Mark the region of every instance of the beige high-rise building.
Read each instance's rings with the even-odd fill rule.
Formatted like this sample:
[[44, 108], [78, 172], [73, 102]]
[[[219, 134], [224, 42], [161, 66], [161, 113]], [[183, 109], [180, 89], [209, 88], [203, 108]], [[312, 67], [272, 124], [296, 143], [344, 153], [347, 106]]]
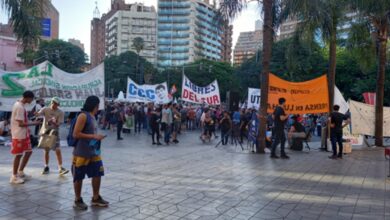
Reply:
[[100, 17], [100, 13], [98, 8], [96, 7], [94, 11], [93, 19], [91, 22], [91, 50], [90, 54], [91, 68], [95, 67], [105, 60], [106, 53], [106, 21], [115, 13], [120, 10], [129, 10], [129, 5], [123, 0], [112, 0], [111, 7], [110, 11], [108, 13], [104, 14]]
[[233, 58], [233, 63], [235, 66], [240, 65], [246, 60], [251, 58], [256, 55], [257, 51], [261, 49], [263, 40], [263, 31], [261, 30], [257, 30], [255, 31], [245, 32], [241, 32], [235, 46]]
[[72, 39], [68, 39], [68, 42], [80, 48], [80, 50], [81, 48], [84, 53], [85, 50], [84, 45], [80, 40], [71, 38]]
[[298, 19], [292, 18], [288, 18], [287, 20], [281, 23], [280, 27], [280, 31], [279, 35], [277, 39], [279, 40], [283, 40], [289, 38], [293, 36], [300, 22]]
[[129, 51], [137, 52], [133, 45], [133, 40], [138, 37], [141, 37], [144, 41], [144, 48], [140, 51], [140, 55], [146, 59], [151, 63], [155, 65], [157, 56], [156, 52], [157, 44], [156, 30], [157, 20], [157, 14], [155, 8], [152, 6], [146, 6], [140, 3], [129, 4], [129, 10], [120, 10], [116, 12], [109, 18], [105, 21], [106, 29], [106, 56], [118, 55], [124, 52]]

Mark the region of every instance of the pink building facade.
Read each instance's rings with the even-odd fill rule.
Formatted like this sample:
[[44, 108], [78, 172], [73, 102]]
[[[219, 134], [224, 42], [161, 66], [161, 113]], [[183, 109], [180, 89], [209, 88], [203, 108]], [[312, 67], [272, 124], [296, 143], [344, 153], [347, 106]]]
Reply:
[[12, 71], [10, 72], [18, 71], [26, 69], [26, 67], [23, 63], [21, 59], [17, 56], [19, 52], [20, 54], [19, 44], [16, 39], [17, 38], [6, 36], [1, 36], [0, 34], [0, 69], [3, 70]]

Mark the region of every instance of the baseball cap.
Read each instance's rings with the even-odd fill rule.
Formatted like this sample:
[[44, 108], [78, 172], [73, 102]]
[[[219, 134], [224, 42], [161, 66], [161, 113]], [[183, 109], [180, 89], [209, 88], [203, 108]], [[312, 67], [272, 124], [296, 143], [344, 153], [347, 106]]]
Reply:
[[58, 97], [54, 97], [51, 99], [51, 103], [55, 103], [59, 105], [60, 105], [60, 99]]

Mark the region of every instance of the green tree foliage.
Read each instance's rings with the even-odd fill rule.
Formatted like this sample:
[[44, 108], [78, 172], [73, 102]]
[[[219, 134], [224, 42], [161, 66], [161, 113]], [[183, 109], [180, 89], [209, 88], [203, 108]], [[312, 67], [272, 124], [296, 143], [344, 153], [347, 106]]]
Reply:
[[113, 88], [115, 96], [120, 91], [126, 92], [127, 80], [128, 77], [137, 83], [141, 84], [140, 79], [136, 73], [137, 62], [139, 62], [140, 70], [144, 74], [145, 82], [150, 83], [156, 75], [157, 70], [153, 66], [153, 65], [144, 58], [140, 57], [135, 53], [131, 51], [126, 51], [128, 52], [123, 53], [118, 56], [111, 56], [106, 58], [104, 62], [105, 68], [105, 84], [106, 88], [105, 91], [109, 91]]
[[49, 60], [52, 63], [59, 68], [67, 72], [72, 73], [78, 73], [82, 72], [82, 67], [85, 66], [87, 60], [87, 56], [82, 50], [82, 49], [68, 42], [61, 40], [53, 40], [49, 41], [43, 41], [40, 43], [39, 50], [35, 54], [35, 58], [37, 61], [41, 61], [45, 59]]
[[[283, 79], [297, 82], [312, 79], [326, 73], [327, 67], [327, 61], [324, 57], [323, 49], [317, 44], [313, 42], [307, 42], [301, 41], [298, 37], [294, 37], [282, 41], [276, 42], [273, 46], [273, 50], [270, 67], [271, 73], [275, 74]], [[258, 73], [262, 71], [262, 64], [260, 61], [262, 57], [262, 53], [259, 50], [258, 54], [245, 62], [241, 66], [237, 68], [235, 73], [237, 78], [240, 79], [241, 86], [243, 89], [241, 94], [244, 98], [247, 92], [246, 87], [259, 88], [261, 83], [258, 77]]]
[[[312, 79], [326, 73], [328, 63], [327, 59], [328, 55], [328, 50], [321, 48], [317, 43], [305, 43], [293, 38], [291, 38], [275, 43], [273, 49], [273, 54], [271, 62], [271, 72], [286, 80], [298, 82]], [[359, 101], [364, 101], [362, 93], [367, 92], [375, 92], [376, 86], [376, 75], [377, 67], [375, 62], [361, 61], [366, 55], [357, 53], [355, 48], [351, 49], [340, 47], [337, 49], [336, 78], [336, 86], [339, 88], [346, 100], [351, 99]], [[247, 94], [247, 87], [259, 88], [260, 82], [257, 73], [261, 71], [261, 51], [259, 55], [248, 60], [235, 70], [236, 78], [240, 79], [240, 87], [243, 88], [241, 92], [241, 97], [244, 98]], [[384, 99], [385, 106], [390, 106], [390, 96], [385, 96]], [[385, 87], [385, 94], [390, 94], [390, 86]], [[390, 80], [388, 76], [384, 85], [390, 85]], [[390, 72], [387, 69], [387, 76]]]
[[[221, 97], [222, 100], [225, 100], [225, 96], [227, 91], [237, 91], [241, 90], [239, 86], [238, 80], [234, 77], [234, 71], [233, 67], [229, 64], [224, 62], [211, 61], [207, 60], [200, 60], [195, 62], [185, 65], [184, 70], [185, 75], [194, 83], [200, 86], [205, 86], [211, 83], [215, 79], [217, 80], [219, 85]], [[180, 96], [181, 92], [182, 79], [183, 67], [178, 67], [175, 69], [167, 69], [159, 73], [157, 77], [155, 78], [154, 83], [160, 83], [165, 81], [169, 81], [170, 86], [175, 84], [178, 90], [175, 96]]]

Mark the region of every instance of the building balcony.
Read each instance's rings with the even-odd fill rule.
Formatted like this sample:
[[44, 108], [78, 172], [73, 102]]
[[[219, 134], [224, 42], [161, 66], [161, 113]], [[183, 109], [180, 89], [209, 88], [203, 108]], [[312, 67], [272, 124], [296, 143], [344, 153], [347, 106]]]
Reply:
[[168, 39], [159, 39], [158, 41], [158, 45], [189, 45], [189, 40], [180, 40], [172, 39], [174, 40]]
[[163, 23], [189, 23], [190, 21], [190, 19], [189, 18], [179, 17], [159, 17], [158, 20], [158, 22]]
[[195, 8], [199, 11], [202, 12], [203, 12], [203, 13], [212, 17], [216, 16], [215, 15], [215, 12], [211, 9], [205, 8], [207, 7], [203, 7], [199, 5]]
[[161, 33], [162, 32], [158, 33], [158, 37], [165, 38], [187, 38], [191, 35], [188, 33], [177, 33], [175, 32]]
[[162, 54], [158, 55], [158, 60], [188, 60], [189, 58], [188, 54]]
[[167, 2], [159, 1], [158, 6], [160, 8], [188, 8], [192, 5], [191, 4], [190, 2]]
[[189, 52], [189, 48], [187, 47], [159, 47], [158, 50], [158, 52], [167, 52], [180, 53], [184, 53]]
[[184, 9], [175, 9], [171, 10], [161, 9], [163, 10], [159, 10], [158, 13], [160, 15], [188, 15], [190, 14], [190, 10]]
[[158, 26], [158, 30], [164, 31], [165, 30], [181, 30], [179, 31], [186, 30], [190, 30], [190, 26], [189, 25], [185, 25], [175, 24], [176, 25], [168, 24], [159, 24]]

